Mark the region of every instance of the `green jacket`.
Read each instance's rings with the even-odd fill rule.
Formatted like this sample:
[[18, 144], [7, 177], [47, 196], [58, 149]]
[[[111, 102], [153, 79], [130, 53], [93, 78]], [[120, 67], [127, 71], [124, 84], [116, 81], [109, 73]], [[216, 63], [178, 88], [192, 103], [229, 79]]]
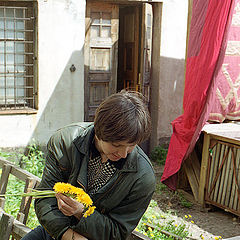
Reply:
[[[69, 227], [91, 240], [105, 240], [126, 239], [134, 229], [147, 208], [155, 189], [155, 178], [153, 169], [149, 160], [140, 147], [136, 146], [132, 152], [127, 157], [122, 169], [116, 171], [112, 178], [92, 197], [93, 202], [96, 208], [93, 214], [86, 218], [82, 218], [78, 220], [74, 217], [66, 217], [58, 208], [56, 198], [51, 198], [37, 199], [35, 202], [35, 210], [39, 221], [51, 236], [56, 239], [61, 239], [62, 235]], [[93, 123], [76, 123], [58, 130], [50, 139], [48, 143], [48, 152], [42, 180], [38, 189], [51, 189], [56, 182], [67, 182], [77, 187], [81, 187], [87, 192], [87, 167], [89, 159], [89, 148], [94, 135]]]

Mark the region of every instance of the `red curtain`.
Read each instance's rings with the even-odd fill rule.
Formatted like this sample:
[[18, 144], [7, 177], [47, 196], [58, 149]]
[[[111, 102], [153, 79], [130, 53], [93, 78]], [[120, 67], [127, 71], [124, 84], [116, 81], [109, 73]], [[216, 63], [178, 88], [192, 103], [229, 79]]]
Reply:
[[227, 46], [225, 54], [223, 63], [219, 72], [216, 78], [217, 83], [216, 94], [215, 92], [216, 97], [209, 116], [209, 120], [213, 122], [217, 122], [221, 123], [226, 120], [233, 120], [240, 121], [240, 53], [239, 49], [240, 41], [240, 0], [235, 0], [235, 6], [233, 11], [231, 24], [227, 38]]
[[211, 104], [214, 100], [216, 88], [216, 83], [215, 78], [222, 64], [226, 47], [226, 43], [227, 35], [231, 20], [234, 4], [234, 0], [193, 0], [192, 16], [190, 28], [186, 64], [185, 89], [184, 91], [183, 106], [184, 113], [172, 122], [173, 132], [170, 142], [168, 153], [161, 181], [174, 190], [176, 189], [177, 179], [177, 175], [182, 163], [193, 149], [203, 127], [208, 119], [209, 114], [211, 110]]

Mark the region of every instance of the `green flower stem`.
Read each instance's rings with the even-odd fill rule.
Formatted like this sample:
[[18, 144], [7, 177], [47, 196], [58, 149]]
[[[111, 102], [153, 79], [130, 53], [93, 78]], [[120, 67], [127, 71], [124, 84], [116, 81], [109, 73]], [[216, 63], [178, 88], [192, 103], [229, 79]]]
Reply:
[[57, 194], [53, 191], [44, 191], [34, 190], [34, 191], [27, 193], [10, 194], [1, 194], [0, 197], [11, 196], [23, 196], [21, 197], [31, 196], [36, 198], [49, 197], [55, 197], [55, 194]]

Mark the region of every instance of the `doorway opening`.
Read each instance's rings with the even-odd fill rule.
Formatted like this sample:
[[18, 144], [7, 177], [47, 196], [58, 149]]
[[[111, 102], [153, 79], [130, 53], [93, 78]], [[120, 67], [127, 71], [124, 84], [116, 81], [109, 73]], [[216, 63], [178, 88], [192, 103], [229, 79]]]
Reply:
[[118, 56], [118, 64], [117, 87], [117, 91], [120, 91], [122, 89], [134, 90], [138, 90], [139, 81], [138, 80], [139, 67], [138, 67], [140, 51], [140, 44], [139, 39], [141, 39], [140, 34], [141, 33], [140, 28], [140, 19], [141, 13], [140, 15], [141, 8], [137, 6], [124, 6], [119, 8], [119, 25]]
[[124, 89], [139, 91], [146, 97], [148, 102], [150, 97], [150, 86], [149, 88], [150, 80], [151, 61], [152, 37], [152, 6], [149, 4], [140, 4], [142, 5], [126, 6], [119, 6], [119, 28], [118, 51], [118, 59], [117, 82], [117, 91]]
[[151, 5], [146, 3], [122, 5], [100, 2], [87, 1], [85, 23], [86, 26], [84, 52], [84, 78], [85, 98], [84, 102], [85, 108], [84, 117], [85, 121], [92, 121], [94, 117], [96, 109], [103, 99], [110, 95], [123, 89], [133, 90], [141, 92], [146, 98], [149, 103], [149, 91], [151, 60], [152, 26], [152, 9]]

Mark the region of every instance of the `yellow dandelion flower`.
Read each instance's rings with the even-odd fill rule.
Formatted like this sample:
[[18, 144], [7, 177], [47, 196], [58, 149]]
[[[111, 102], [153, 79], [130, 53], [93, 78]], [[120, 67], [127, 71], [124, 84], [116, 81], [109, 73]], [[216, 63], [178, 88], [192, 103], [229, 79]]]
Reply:
[[202, 238], [200, 239], [204, 239], [204, 236], [203, 235], [199, 236]]
[[146, 223], [143, 223], [143, 225], [146, 225]]
[[152, 237], [154, 237], [154, 234], [152, 233], [149, 235]]
[[152, 218], [156, 219], [156, 216], [154, 215], [152, 215]]
[[84, 213], [83, 217], [85, 217], [85, 218], [91, 215], [94, 211], [96, 207], [94, 205], [93, 207], [89, 207], [87, 211]]
[[95, 206], [92, 206], [93, 203], [92, 200], [88, 194], [84, 192], [84, 190], [80, 188], [75, 187], [68, 183], [59, 182], [55, 184], [53, 188], [55, 192], [64, 194], [75, 199], [85, 205], [86, 208], [87, 206], [87, 209], [83, 216], [84, 217], [86, 217], [90, 215], [94, 212]]
[[176, 225], [175, 223], [175, 227], [178, 227], [177, 223]]
[[190, 215], [187, 216], [190, 218], [192, 218], [192, 216]]
[[149, 218], [148, 221], [149, 223], [153, 223], [152, 222]]
[[185, 216], [186, 220], [188, 217], [186, 214]]
[[146, 232], [142, 233], [146, 236], [147, 236], [147, 233]]
[[[85, 211], [84, 217], [86, 217], [90, 215], [94, 212], [95, 206], [92, 206], [93, 203], [90, 197], [87, 193], [85, 193], [83, 189], [75, 187], [68, 183], [58, 182], [54, 185], [53, 190], [55, 191], [50, 190], [46, 191], [47, 190], [40, 190], [32, 189], [31, 192], [27, 193], [15, 194], [11, 194], [11, 196], [15, 196], [14, 195], [18, 196], [22, 196], [26, 197], [27, 196], [31, 196], [35, 198], [39, 198], [54, 197], [56, 196], [56, 193], [60, 193], [72, 198], [75, 199], [83, 204], [84, 204], [86, 212]], [[2, 195], [0, 195], [1, 196], [6, 196], [6, 194]]]
[[148, 227], [148, 229], [151, 233], [153, 231], [151, 227]]
[[68, 193], [69, 191], [69, 189], [71, 185], [67, 183], [65, 183], [59, 182], [55, 184], [53, 188], [55, 192], [60, 193]]
[[77, 195], [77, 201], [81, 202], [82, 203], [86, 206], [91, 206], [93, 203], [91, 199], [88, 194], [84, 193], [86, 194], [83, 194]]
[[139, 229], [137, 228], [134, 229], [138, 232], [139, 232]]
[[86, 194], [82, 188], [76, 188], [75, 194], [76, 193], [78, 195]]
[[78, 189], [78, 188], [73, 186], [69, 186], [68, 192], [72, 195], [77, 195]]
[[194, 223], [194, 221], [191, 221], [191, 223]]

